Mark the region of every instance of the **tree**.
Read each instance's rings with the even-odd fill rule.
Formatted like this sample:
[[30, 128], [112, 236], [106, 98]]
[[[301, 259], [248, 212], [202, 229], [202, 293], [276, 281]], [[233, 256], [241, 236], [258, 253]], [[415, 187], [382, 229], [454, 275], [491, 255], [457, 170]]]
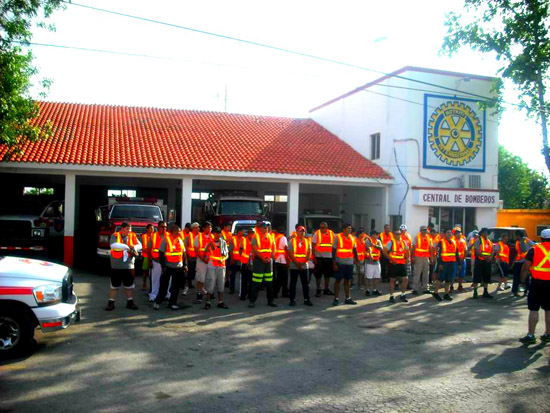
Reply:
[[498, 180], [501, 200], [503, 200], [504, 208], [519, 209], [545, 208], [550, 198], [550, 189], [548, 181], [546, 177], [540, 173], [531, 169], [517, 156], [508, 151], [501, 145], [499, 145], [499, 157]]
[[[499, 74], [503, 77], [512, 81], [519, 90], [520, 107], [525, 108], [529, 117], [536, 117], [541, 126], [542, 136], [542, 152], [547, 167], [550, 172], [550, 149], [548, 145], [548, 137], [547, 124], [550, 105], [545, 99], [546, 90], [549, 78], [550, 56], [550, 47], [549, 26], [550, 20], [548, 0], [465, 0], [465, 16], [451, 12], [447, 16], [448, 33], [444, 39], [442, 49], [451, 55], [461, 47], [467, 45], [476, 50], [483, 52], [494, 52], [501, 63]], [[500, 111], [501, 97], [494, 103]]]
[[[62, 0], [1, 0], [0, 5], [0, 144], [8, 150], [8, 155], [2, 158], [9, 161], [9, 154], [20, 150], [24, 143], [48, 136], [48, 128], [40, 128], [31, 123], [39, 114], [39, 107], [30, 95], [30, 90], [32, 86], [31, 77], [37, 73], [37, 69], [32, 65], [33, 56], [30, 51], [24, 51], [23, 47], [29, 45], [32, 37], [31, 29], [33, 21], [40, 15], [47, 19], [53, 11], [61, 7]], [[44, 79], [41, 83], [43, 88], [47, 88], [49, 81]], [[39, 23], [39, 25], [53, 30], [53, 26], [47, 26], [43, 23]]]

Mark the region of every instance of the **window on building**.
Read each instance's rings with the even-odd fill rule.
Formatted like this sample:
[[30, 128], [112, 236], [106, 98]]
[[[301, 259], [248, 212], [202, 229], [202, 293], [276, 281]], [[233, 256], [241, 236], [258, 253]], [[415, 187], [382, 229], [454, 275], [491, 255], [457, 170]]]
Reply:
[[206, 192], [193, 192], [192, 195], [192, 199], [197, 200], [208, 200], [210, 196], [210, 193]]
[[550, 225], [548, 224], [544, 224], [540, 225], [537, 225], [536, 228], [536, 236], [539, 237], [541, 236], [541, 232], [545, 229], [546, 229], [550, 228]]
[[124, 197], [122, 196], [129, 197], [135, 197], [137, 196], [137, 192], [136, 190], [126, 189], [109, 189], [108, 192], [108, 197]]
[[381, 141], [380, 133], [378, 133], [370, 135], [371, 143], [371, 160], [375, 160], [380, 158], [380, 139]]
[[267, 202], [288, 202], [288, 196], [286, 195], [264, 195], [264, 200]]
[[52, 195], [54, 194], [54, 190], [53, 188], [49, 188], [29, 187], [24, 187], [23, 191], [23, 195]]

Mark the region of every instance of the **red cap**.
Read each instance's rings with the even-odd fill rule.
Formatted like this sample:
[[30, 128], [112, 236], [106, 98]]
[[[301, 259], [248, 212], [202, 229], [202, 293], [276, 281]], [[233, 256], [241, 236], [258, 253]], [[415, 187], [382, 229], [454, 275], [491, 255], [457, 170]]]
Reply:
[[305, 231], [305, 227], [303, 226], [299, 226], [296, 230], [298, 231], [296, 232], [303, 231], [301, 230]]

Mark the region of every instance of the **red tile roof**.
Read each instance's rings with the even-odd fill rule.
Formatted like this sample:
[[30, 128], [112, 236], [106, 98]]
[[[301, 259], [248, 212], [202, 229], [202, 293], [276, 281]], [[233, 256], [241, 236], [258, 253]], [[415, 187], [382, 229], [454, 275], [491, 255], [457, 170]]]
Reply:
[[[392, 178], [386, 171], [361, 155], [344, 142], [312, 120], [196, 111], [62, 103], [40, 102], [41, 114], [35, 123], [42, 125], [51, 122], [54, 135], [49, 139], [27, 144], [23, 149], [23, 154], [13, 156], [10, 161], [54, 164], [68, 164], [225, 171], [387, 179]], [[0, 159], [5, 155], [5, 148], [0, 150]]]

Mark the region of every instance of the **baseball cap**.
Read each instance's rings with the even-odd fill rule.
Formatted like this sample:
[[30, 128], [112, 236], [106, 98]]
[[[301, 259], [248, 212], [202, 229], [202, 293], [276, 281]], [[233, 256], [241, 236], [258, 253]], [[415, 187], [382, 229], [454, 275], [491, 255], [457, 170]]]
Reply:
[[475, 236], [476, 235], [479, 235], [479, 231], [478, 230], [475, 230], [471, 233]]
[[303, 226], [298, 226], [296, 229], [297, 232], [301, 231], [305, 231], [305, 227]]
[[405, 230], [405, 231], [407, 230], [407, 226], [405, 224], [401, 224], [403, 225], [400, 225], [399, 229], [401, 230]]
[[543, 230], [542, 230], [541, 234], [541, 238], [546, 239], [550, 239], [550, 229], [545, 229]]
[[267, 228], [268, 224], [267, 226], [267, 222], [263, 221], [262, 221], [256, 225], [260, 228]]
[[200, 227], [200, 224], [197, 222], [195, 222], [191, 224], [191, 228]]
[[424, 231], [427, 230], [427, 227], [423, 225], [423, 226], [420, 227], [420, 231]]

